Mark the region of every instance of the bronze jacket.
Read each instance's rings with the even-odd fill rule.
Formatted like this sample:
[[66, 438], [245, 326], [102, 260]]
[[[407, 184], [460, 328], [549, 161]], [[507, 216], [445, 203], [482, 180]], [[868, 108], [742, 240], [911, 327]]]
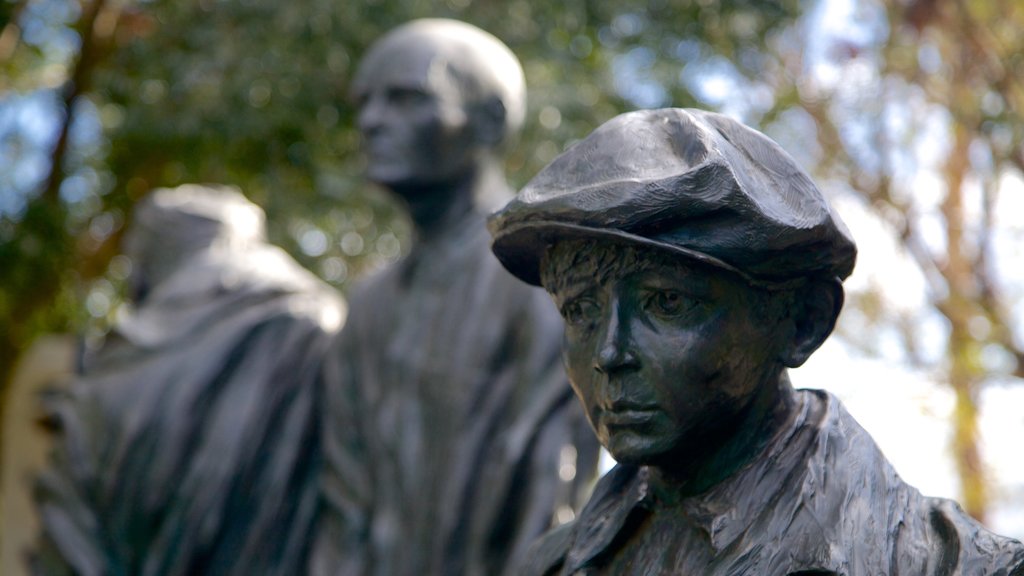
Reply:
[[[660, 526], [653, 521], [656, 499], [648, 489], [647, 468], [619, 465], [602, 478], [578, 520], [550, 533], [534, 545], [520, 573], [526, 575], [636, 574], [655, 575], [700, 574], [706, 576], [783, 576], [801, 574], [857, 576], [922, 576], [926, 575], [1003, 576], [1024, 574], [1024, 544], [988, 532], [950, 500], [925, 497], [901, 480], [872, 439], [834, 397], [823, 391], [797, 390], [798, 409], [789, 426], [777, 434], [758, 459], [703, 494], [683, 500], [679, 513]], [[633, 537], [649, 544], [628, 567], [616, 562], [617, 549]]]

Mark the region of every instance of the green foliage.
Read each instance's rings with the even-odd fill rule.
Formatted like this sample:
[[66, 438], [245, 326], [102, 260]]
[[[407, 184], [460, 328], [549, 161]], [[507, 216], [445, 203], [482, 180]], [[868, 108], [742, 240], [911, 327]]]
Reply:
[[[360, 3], [316, 0], [209, 2], [153, 2], [124, 13], [115, 49], [95, 74], [93, 96], [105, 125], [110, 149], [104, 164], [111, 175], [111, 190], [104, 191], [107, 209], [125, 210], [146, 189], [189, 181], [212, 181], [236, 184], [268, 210], [273, 238], [338, 285], [398, 255], [392, 237], [405, 244], [409, 230], [388, 199], [362, 181], [353, 109], [347, 98], [347, 81], [365, 48], [388, 29], [414, 17], [441, 16], [461, 18], [487, 29], [506, 41], [524, 62], [531, 94], [531, 123], [508, 163], [515, 184], [521, 184], [569, 143], [613, 115], [635, 105], [692, 105], [697, 101], [686, 84], [673, 79], [684, 64], [678, 45], [687, 39], [693, 58], [758, 54], [769, 32], [789, 22], [796, 14], [777, 7], [768, 13], [745, 2], [724, 3], [714, 7], [697, 4], [581, 2], [564, 4], [452, 2], [440, 9], [423, 2]], [[640, 58], [653, 64], [640, 70], [637, 85], [617, 86], [610, 73], [617, 63]], [[745, 58], [750, 76], [758, 74], [757, 58]]]
[[[392, 199], [363, 181], [352, 106], [347, 97], [348, 80], [368, 44], [393, 27], [418, 17], [453, 17], [476, 24], [504, 40], [522, 60], [530, 92], [529, 118], [519, 146], [509, 154], [508, 167], [514, 185], [520, 185], [569, 144], [617, 113], [637, 106], [694, 105], [700, 101], [698, 76], [706, 62], [736, 62], [733, 71], [754, 81], [763, 72], [762, 54], [771, 37], [787, 29], [798, 15], [795, 1], [764, 6], [746, 1], [700, 2], [574, 0], [564, 3], [383, 0], [360, 2], [317, 0], [82, 1], [40, 0], [36, 2], [0, 2], [18, 41], [10, 54], [0, 54], [0, 95], [71, 89], [70, 78], [79, 78], [85, 91], [73, 108], [74, 123], [98, 127], [71, 140], [67, 153], [55, 152], [57, 203], [22, 182], [10, 191], [26, 209], [0, 214], [0, 264], [6, 272], [0, 299], [0, 322], [15, 327], [3, 345], [12, 355], [41, 330], [82, 330], [87, 319], [104, 321], [112, 306], [85, 306], [85, 301], [109, 302], [119, 277], [106, 269], [134, 202], [152, 188], [190, 182], [233, 183], [267, 209], [271, 240], [288, 249], [304, 264], [344, 290], [351, 280], [400, 256], [409, 242], [409, 226]], [[27, 142], [25, 134], [9, 132], [8, 142]], [[78, 305], [57, 307], [55, 300]]]

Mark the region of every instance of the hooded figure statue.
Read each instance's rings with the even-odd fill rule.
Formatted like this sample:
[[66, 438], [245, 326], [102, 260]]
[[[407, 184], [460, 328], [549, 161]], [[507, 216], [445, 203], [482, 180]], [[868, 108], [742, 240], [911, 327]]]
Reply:
[[37, 498], [45, 533], [31, 563], [36, 574], [183, 576], [200, 574], [289, 576], [303, 572], [317, 503], [316, 469], [318, 453], [316, 379], [322, 358], [346, 311], [335, 292], [264, 239], [264, 213], [235, 189], [189, 185], [154, 191], [138, 204], [126, 238], [126, 251], [133, 261], [131, 304], [65, 397], [57, 400], [52, 409], [59, 436], [51, 467], [38, 479]]

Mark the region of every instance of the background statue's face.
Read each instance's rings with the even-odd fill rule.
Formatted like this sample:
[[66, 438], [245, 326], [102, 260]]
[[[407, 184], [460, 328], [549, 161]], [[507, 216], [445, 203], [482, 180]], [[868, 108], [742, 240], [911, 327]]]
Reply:
[[478, 148], [474, 131], [473, 118], [465, 103], [465, 95], [447, 70], [445, 61], [430, 44], [418, 44], [413, 37], [396, 46], [391, 45], [371, 54], [361, 66], [354, 93], [359, 108], [358, 127], [362, 135], [369, 179], [386, 186], [420, 186], [450, 182], [463, 176], [473, 168]]
[[[781, 369], [772, 333], [771, 298], [725, 272], [685, 263], [654, 251], [599, 243], [599, 249], [588, 251], [586, 256], [566, 256], [575, 261], [558, 272], [554, 288], [546, 281], [566, 322], [565, 360], [570, 380], [601, 443], [619, 462], [660, 465], [706, 456], [742, 425], [767, 381], [778, 378]], [[558, 250], [547, 265], [558, 265]]]

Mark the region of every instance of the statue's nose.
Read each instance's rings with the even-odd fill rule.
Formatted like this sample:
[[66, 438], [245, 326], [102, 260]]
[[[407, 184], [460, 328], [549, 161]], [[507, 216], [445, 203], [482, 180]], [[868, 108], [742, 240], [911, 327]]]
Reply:
[[639, 366], [628, 318], [624, 318], [617, 301], [610, 306], [610, 313], [599, 349], [595, 359], [594, 368], [597, 372], [607, 376], [621, 371], [633, 369]]
[[364, 134], [371, 133], [380, 127], [385, 117], [385, 112], [381, 96], [374, 94], [369, 94], [362, 103], [356, 120], [357, 128]]

